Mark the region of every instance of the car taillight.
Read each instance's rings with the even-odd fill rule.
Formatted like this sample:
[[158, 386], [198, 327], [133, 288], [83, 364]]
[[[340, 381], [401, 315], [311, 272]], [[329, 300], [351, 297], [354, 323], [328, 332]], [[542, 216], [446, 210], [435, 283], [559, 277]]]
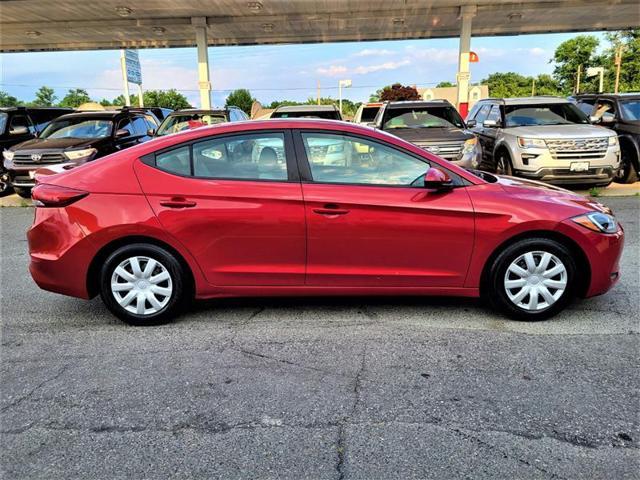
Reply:
[[32, 199], [36, 207], [49, 207], [54, 208], [67, 206], [87, 196], [90, 192], [87, 192], [62, 186], [43, 184], [38, 184], [32, 191]]

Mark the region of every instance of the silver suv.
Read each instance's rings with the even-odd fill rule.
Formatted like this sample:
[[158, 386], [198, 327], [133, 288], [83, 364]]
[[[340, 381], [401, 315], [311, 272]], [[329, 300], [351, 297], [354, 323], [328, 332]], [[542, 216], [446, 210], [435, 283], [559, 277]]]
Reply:
[[479, 163], [481, 169], [507, 175], [514, 175], [560, 185], [583, 184], [606, 186], [611, 182], [620, 165], [620, 149], [616, 133], [598, 126], [591, 125], [588, 117], [569, 101], [558, 97], [541, 96], [524, 98], [487, 99], [479, 101], [468, 115], [467, 126], [478, 136], [481, 148]]

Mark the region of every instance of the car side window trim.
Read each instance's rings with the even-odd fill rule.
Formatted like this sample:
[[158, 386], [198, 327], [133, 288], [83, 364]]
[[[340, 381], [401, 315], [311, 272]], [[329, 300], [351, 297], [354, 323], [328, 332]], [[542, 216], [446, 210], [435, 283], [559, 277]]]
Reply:
[[[340, 131], [316, 129], [296, 129], [292, 131], [301, 184], [308, 184], [337, 185], [359, 187], [377, 187], [423, 189], [425, 188], [411, 185], [377, 184], [355, 183], [326, 182], [314, 180], [301, 133], [310, 134], [339, 135], [347, 135], [354, 138], [359, 138], [366, 142], [376, 143], [388, 148], [393, 149], [425, 163], [425, 165], [429, 166], [428, 160], [404, 148], [362, 135], [350, 132], [346, 133]], [[448, 174], [453, 181], [455, 187], [465, 187], [471, 184], [471, 183], [445, 167], [438, 163], [437, 166]]]
[[[291, 131], [288, 129], [279, 129], [277, 130], [256, 130], [233, 132], [217, 135], [202, 137], [168, 147], [148, 154], [140, 157], [142, 163], [162, 171], [168, 174], [184, 178], [188, 178], [196, 180], [207, 180], [211, 181], [222, 180], [226, 181], [284, 183], [300, 183], [300, 178]], [[196, 176], [194, 171], [193, 152], [193, 146], [198, 143], [214, 140], [223, 140], [227, 138], [237, 137], [249, 135], [259, 135], [261, 134], [282, 134], [284, 138], [285, 157], [287, 172], [287, 179], [261, 179], [229, 177], [210, 177]], [[190, 164], [190, 169], [191, 175], [182, 175], [178, 173], [168, 171], [157, 166], [156, 161], [157, 156], [185, 146], [189, 146]]]

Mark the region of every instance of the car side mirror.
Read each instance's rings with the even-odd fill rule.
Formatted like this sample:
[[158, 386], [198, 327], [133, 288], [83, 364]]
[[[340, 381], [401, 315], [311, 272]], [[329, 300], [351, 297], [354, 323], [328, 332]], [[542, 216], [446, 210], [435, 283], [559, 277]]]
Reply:
[[451, 178], [443, 171], [438, 168], [434, 167], [430, 167], [425, 174], [424, 179], [424, 188], [440, 191], [447, 190], [453, 187], [453, 183]]
[[595, 124], [599, 123], [601, 118], [595, 115], [590, 115], [589, 118], [590, 123]]
[[10, 135], [24, 135], [29, 133], [29, 131], [28, 127], [24, 126], [19, 126], [21, 127], [17, 127], [10, 129]]
[[483, 125], [484, 127], [489, 128], [495, 128], [499, 126], [499, 122], [495, 120], [484, 120]]
[[466, 122], [466, 124], [468, 128], [472, 128], [476, 126], [477, 124], [476, 120], [472, 119]]
[[130, 132], [128, 130], [124, 129], [118, 129], [116, 132], [116, 138], [121, 139], [119, 138], [124, 138], [130, 136]]
[[147, 135], [150, 136], [154, 136], [156, 132], [156, 130], [152, 128], [149, 128], [147, 131]]
[[616, 122], [616, 118], [614, 114], [607, 112], [605, 112], [600, 119], [600, 123], [605, 124], [611, 124]]

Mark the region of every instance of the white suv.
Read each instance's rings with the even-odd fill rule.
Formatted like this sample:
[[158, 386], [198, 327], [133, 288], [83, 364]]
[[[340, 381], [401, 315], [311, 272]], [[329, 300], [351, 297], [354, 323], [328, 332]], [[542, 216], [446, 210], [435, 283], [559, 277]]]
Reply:
[[583, 184], [606, 186], [611, 182], [620, 165], [620, 149], [616, 132], [591, 124], [588, 117], [569, 101], [558, 97], [541, 97], [486, 99], [476, 103], [467, 117], [467, 126], [478, 136], [481, 148], [480, 168], [502, 174], [519, 176], [560, 185]]

